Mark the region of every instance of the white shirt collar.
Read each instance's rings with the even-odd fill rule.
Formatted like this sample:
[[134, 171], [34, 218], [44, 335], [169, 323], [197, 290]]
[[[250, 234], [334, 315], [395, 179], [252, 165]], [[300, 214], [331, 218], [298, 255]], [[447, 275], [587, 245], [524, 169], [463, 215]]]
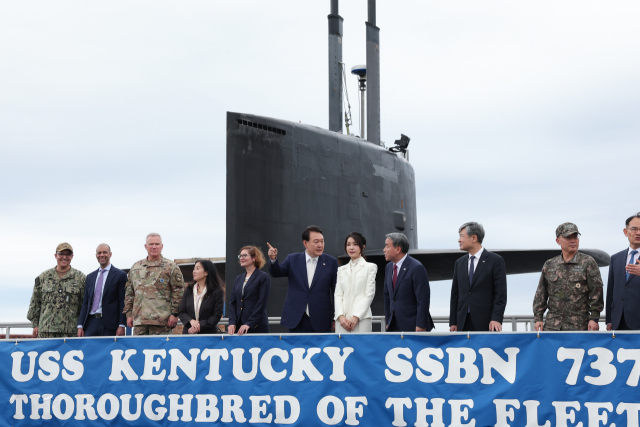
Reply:
[[[111, 267], [111, 264], [108, 265], [108, 266], [104, 268], [104, 271], [109, 272]], [[101, 268], [99, 268], [99, 271], [103, 269]]]
[[[477, 251], [475, 255], [472, 256], [474, 256], [476, 257], [475, 259], [479, 260], [480, 256], [481, 258], [482, 253], [484, 250], [483, 246], [482, 248], [481, 246], [480, 250]], [[472, 255], [470, 254], [469, 255], [470, 258]]]
[[638, 249], [634, 249], [630, 247], [629, 246], [627, 255], [629, 256], [631, 253], [631, 252], [635, 250], [635, 251], [640, 252], [640, 248]]
[[405, 260], [407, 256], [407, 254], [405, 254], [405, 256], [399, 261], [395, 264], [397, 266], [398, 270], [400, 270], [402, 265]]
[[305, 249], [305, 262], [307, 262], [312, 259], [316, 260], [319, 258], [317, 257], [311, 257]]

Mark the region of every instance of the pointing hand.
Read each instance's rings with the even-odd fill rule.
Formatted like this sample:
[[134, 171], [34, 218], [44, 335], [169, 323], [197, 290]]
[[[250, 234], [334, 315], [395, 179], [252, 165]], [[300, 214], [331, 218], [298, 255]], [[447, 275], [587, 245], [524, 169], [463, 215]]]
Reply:
[[267, 242], [268, 248], [269, 246], [268, 255], [271, 260], [276, 260], [277, 258], [278, 251], [277, 249], [273, 247]]

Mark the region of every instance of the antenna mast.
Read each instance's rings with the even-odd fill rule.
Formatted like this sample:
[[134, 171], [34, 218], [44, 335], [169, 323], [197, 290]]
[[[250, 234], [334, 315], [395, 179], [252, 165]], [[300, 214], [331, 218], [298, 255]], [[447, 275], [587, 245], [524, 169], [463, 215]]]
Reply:
[[342, 133], [343, 127], [343, 87], [342, 58], [342, 48], [343, 18], [339, 15], [338, 4], [338, 0], [331, 0], [331, 13], [328, 15], [329, 51], [329, 130]]

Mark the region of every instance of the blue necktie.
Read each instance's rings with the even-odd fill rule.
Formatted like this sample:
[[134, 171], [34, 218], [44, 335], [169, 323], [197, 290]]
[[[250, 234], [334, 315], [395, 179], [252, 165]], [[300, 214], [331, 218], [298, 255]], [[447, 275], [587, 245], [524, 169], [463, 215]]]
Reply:
[[[634, 261], [635, 255], [639, 252], [636, 250], [634, 250], [630, 252], [630, 254], [631, 256], [629, 260], [629, 264], [635, 264], [635, 259]], [[628, 282], [630, 275], [630, 274], [628, 271], [626, 274], [626, 279]]]
[[473, 279], [474, 271], [474, 261], [476, 257], [475, 256], [471, 256], [470, 258], [469, 275], [469, 282], [471, 286], [471, 284]]

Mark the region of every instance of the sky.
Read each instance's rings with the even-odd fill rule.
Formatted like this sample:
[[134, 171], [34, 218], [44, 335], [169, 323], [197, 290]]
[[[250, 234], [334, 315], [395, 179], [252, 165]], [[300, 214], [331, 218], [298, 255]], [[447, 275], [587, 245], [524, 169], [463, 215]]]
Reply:
[[[73, 266], [87, 274], [96, 269], [95, 248], [101, 241], [112, 245], [113, 264], [124, 269], [145, 256], [144, 237], [151, 231], [162, 233], [166, 258], [225, 256], [225, 124], [227, 111], [250, 113], [328, 127], [327, 1], [153, 1], [88, 1], [4, 1], [0, 6], [0, 321], [25, 321], [35, 276], [54, 265], [56, 244], [69, 241], [74, 248]], [[554, 229], [567, 220], [577, 224], [582, 234], [581, 247], [600, 249], [612, 254], [625, 248], [624, 219], [640, 210], [633, 173], [640, 126], [640, 3], [628, 1], [438, 2], [379, 0], [377, 14], [380, 37], [381, 79], [381, 135], [388, 146], [403, 133], [410, 137], [410, 158], [416, 177], [419, 245], [421, 249], [457, 249], [457, 229], [464, 221], [479, 221], [486, 229], [486, 249], [556, 248]], [[339, 12], [344, 19], [343, 60], [348, 68], [365, 62], [366, 0], [342, 0]], [[529, 314], [539, 274], [509, 276], [508, 314]], [[432, 315], [448, 315], [450, 281], [432, 282]], [[356, 76], [347, 76], [355, 130], [359, 128]]]

